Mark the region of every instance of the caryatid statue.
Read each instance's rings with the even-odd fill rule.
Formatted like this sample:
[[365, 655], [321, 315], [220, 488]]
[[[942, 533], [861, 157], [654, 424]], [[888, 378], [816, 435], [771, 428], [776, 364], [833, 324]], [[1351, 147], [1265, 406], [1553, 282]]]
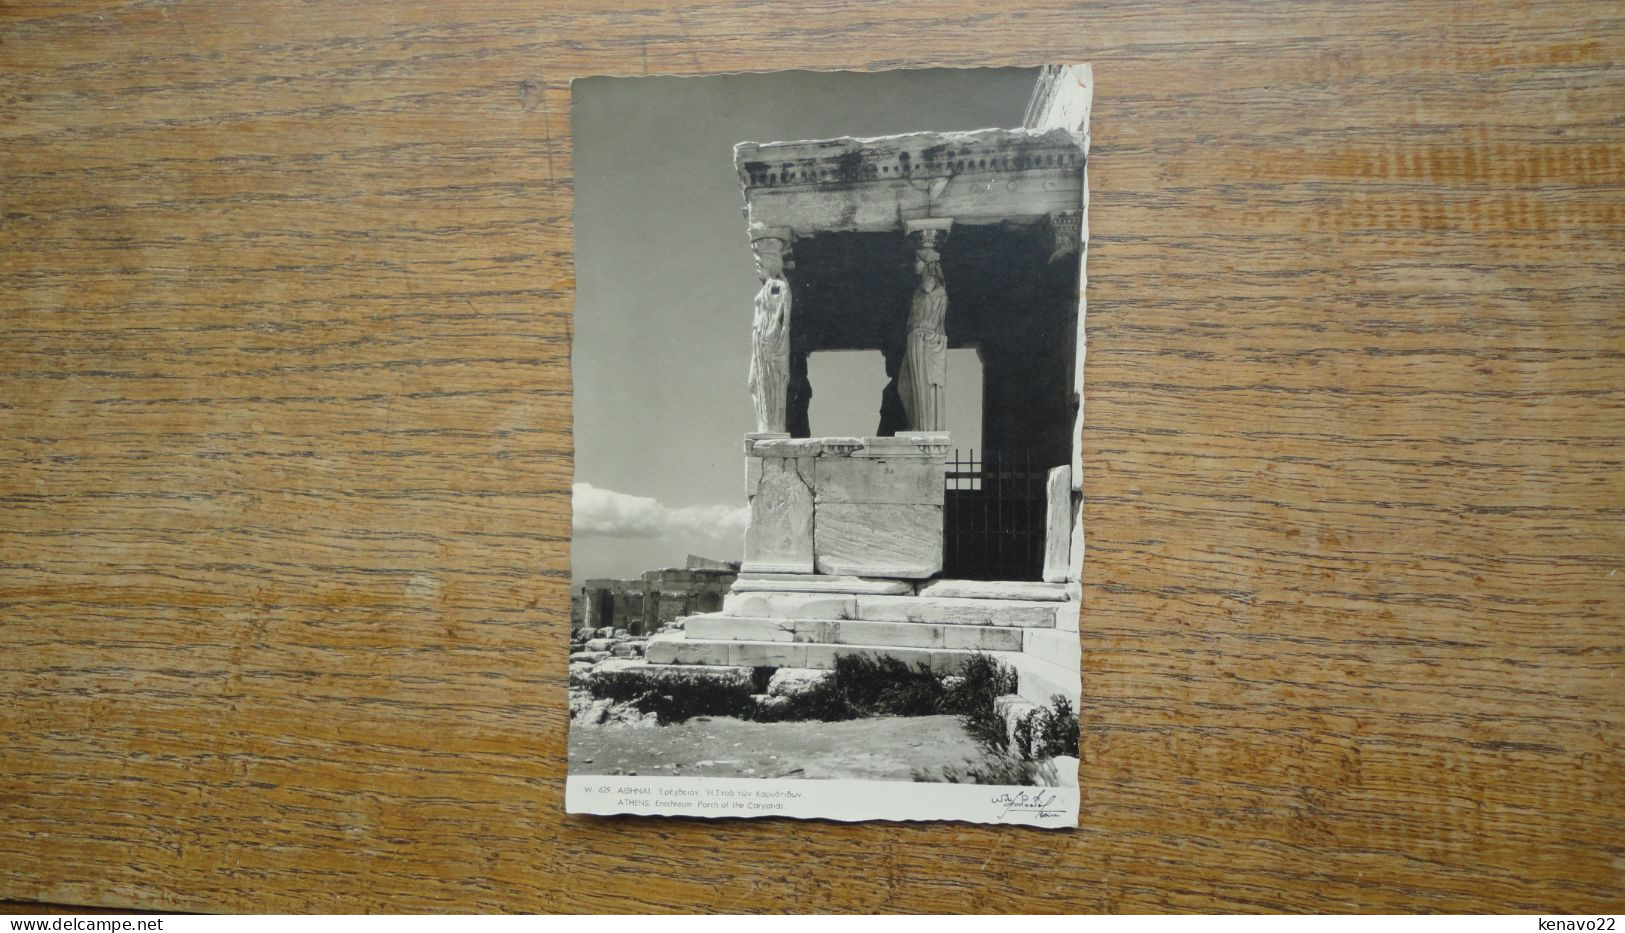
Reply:
[[916, 253], [915, 271], [918, 281], [911, 300], [904, 356], [898, 375], [898, 389], [910, 431], [946, 431], [946, 361], [947, 339], [945, 329], [947, 298], [940, 262], [940, 249], [951, 226], [952, 220], [909, 221], [907, 231]]
[[791, 297], [788, 283], [784, 274], [791, 231], [783, 228], [754, 228], [752, 232], [752, 246], [761, 287], [755, 297], [752, 330], [752, 353], [748, 382], [754, 406], [758, 433], [787, 433], [787, 392], [790, 376], [790, 339]]

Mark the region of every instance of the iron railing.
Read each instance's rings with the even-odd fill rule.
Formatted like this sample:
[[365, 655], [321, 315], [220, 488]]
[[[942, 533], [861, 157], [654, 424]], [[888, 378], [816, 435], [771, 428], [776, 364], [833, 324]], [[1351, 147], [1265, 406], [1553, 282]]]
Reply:
[[974, 449], [966, 451], [956, 450], [945, 474], [944, 553], [943, 577], [953, 579], [1029, 581], [1042, 579], [1046, 524], [1047, 470], [1035, 464], [1030, 450], [1010, 451], [984, 451], [980, 459]]

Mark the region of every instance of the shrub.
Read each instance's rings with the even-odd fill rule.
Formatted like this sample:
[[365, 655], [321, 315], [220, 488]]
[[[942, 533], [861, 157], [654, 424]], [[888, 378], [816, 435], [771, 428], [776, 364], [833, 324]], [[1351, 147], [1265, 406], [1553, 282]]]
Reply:
[[1047, 759], [1062, 755], [1077, 757], [1079, 753], [1079, 720], [1069, 700], [1060, 695], [1054, 695], [1048, 707], [1039, 707], [1032, 710], [1015, 723], [1013, 730], [1016, 749], [1024, 758]]
[[1057, 784], [1057, 772], [1052, 762], [1023, 759], [1003, 754], [980, 766], [944, 766], [936, 772], [916, 771], [912, 774], [914, 781], [992, 785], [1053, 786]]
[[904, 662], [889, 656], [842, 655], [837, 657], [833, 676], [828, 681], [851, 709], [853, 718], [880, 715], [913, 716], [935, 714], [938, 710], [938, 702], [945, 690], [940, 678], [923, 663], [912, 669]]
[[815, 686], [789, 698], [787, 703], [757, 709], [752, 717], [762, 721], [840, 721], [882, 715], [910, 716], [929, 715], [939, 712], [940, 700], [945, 691], [942, 680], [924, 665], [914, 668], [888, 655], [875, 658], [854, 654], [837, 656], [832, 674]]
[[973, 655], [960, 675], [948, 677], [932, 672], [924, 663], [913, 667], [891, 656], [838, 655], [830, 678], [782, 703], [756, 709], [750, 716], [760, 721], [839, 721], [876, 716], [919, 716], [945, 714], [959, 715], [977, 738], [998, 739], [998, 748], [1004, 748], [1004, 724], [993, 712], [993, 699], [1015, 691], [1016, 675], [1007, 667], [984, 654]]
[[1017, 678], [1014, 671], [988, 655], [978, 652], [969, 658], [962, 670], [949, 698], [947, 712], [962, 714], [972, 714], [983, 709], [991, 710], [995, 698], [1016, 692]]
[[968, 660], [955, 687], [951, 692], [945, 711], [959, 715], [967, 731], [983, 745], [995, 751], [1004, 751], [1009, 743], [1005, 720], [994, 710], [994, 702], [998, 697], [1014, 693], [1017, 686], [1017, 676], [1013, 670], [984, 654], [977, 653]]
[[[958, 715], [972, 736], [1000, 753], [1008, 747], [1005, 722], [994, 712], [994, 699], [1015, 692], [1016, 673], [986, 654], [972, 655], [959, 675], [948, 677], [932, 672], [926, 664], [911, 666], [893, 657], [862, 654], [838, 655], [831, 676], [782, 702], [758, 705], [753, 696], [765, 693], [776, 667], [756, 667], [747, 674], [726, 675], [668, 670], [655, 674], [640, 669], [594, 672], [585, 683], [593, 698], [631, 704], [642, 713], [654, 712], [662, 725], [681, 722], [700, 715], [731, 716], [765, 722], [796, 721], [840, 721], [877, 716]], [[1035, 719], [1026, 726], [1033, 736], [1053, 736], [1043, 740], [1042, 748], [1061, 741], [1066, 730], [1056, 722]], [[1076, 749], [1076, 721], [1068, 705], [1062, 715], [1072, 723], [1071, 748]], [[1030, 739], [1022, 747], [1033, 747]]]
[[825, 680], [816, 686], [787, 697], [769, 706], [757, 706], [746, 718], [764, 722], [822, 721], [830, 722], [851, 719], [857, 716], [840, 692], [834, 688], [830, 680]]
[[594, 699], [609, 699], [617, 703], [627, 703], [644, 713], [654, 712], [660, 725], [683, 722], [696, 716], [744, 716], [752, 709], [752, 684], [749, 680], [706, 673], [667, 672], [654, 676], [645, 671], [595, 672], [587, 686]]
[[1052, 758], [1058, 756], [1079, 757], [1079, 719], [1070, 702], [1063, 696], [1057, 695], [1052, 698], [1050, 707], [1038, 710], [1039, 722], [1035, 731], [1033, 749], [1035, 758]]

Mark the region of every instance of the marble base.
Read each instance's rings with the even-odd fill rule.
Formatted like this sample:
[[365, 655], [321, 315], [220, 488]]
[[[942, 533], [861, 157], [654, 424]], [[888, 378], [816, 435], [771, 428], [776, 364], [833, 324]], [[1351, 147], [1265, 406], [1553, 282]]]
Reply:
[[924, 505], [822, 502], [818, 505], [814, 544], [818, 573], [921, 579], [932, 576], [941, 569], [943, 554], [943, 511], [941, 505]]
[[809, 477], [803, 476], [803, 460], [799, 458], [777, 458], [763, 461], [757, 476], [755, 492], [750, 499], [750, 522], [746, 532], [742, 570], [750, 572], [812, 573], [815, 567], [813, 543], [813, 493]]
[[943, 556], [944, 470], [949, 441], [947, 433], [935, 432], [883, 437], [790, 438], [779, 434], [746, 435], [746, 488], [752, 506], [743, 566], [745, 572], [800, 573], [922, 579], [940, 572]]

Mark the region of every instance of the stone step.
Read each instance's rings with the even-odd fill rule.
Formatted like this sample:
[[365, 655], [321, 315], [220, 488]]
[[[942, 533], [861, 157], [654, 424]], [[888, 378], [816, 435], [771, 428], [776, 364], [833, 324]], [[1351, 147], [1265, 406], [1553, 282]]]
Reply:
[[1044, 601], [1030, 601], [959, 598], [874, 596], [858, 598], [857, 618], [873, 621], [900, 621], [954, 624], [1054, 628], [1058, 612], [1063, 611], [1067, 604]]
[[793, 592], [734, 592], [724, 598], [723, 614], [756, 618], [851, 620], [1045, 628], [1056, 628], [1058, 613], [1076, 614], [1077, 604], [1066, 602], [884, 595]]
[[1069, 584], [1028, 581], [989, 581], [942, 579], [919, 581], [824, 574], [746, 572], [740, 574], [731, 587], [733, 592], [783, 592], [888, 595], [918, 595], [935, 597], [1043, 601], [1060, 602], [1072, 598]]
[[731, 586], [731, 591], [736, 593], [757, 592], [781, 592], [888, 595], [906, 595], [915, 592], [912, 581], [864, 578], [852, 576], [764, 573], [746, 573], [740, 575]]
[[849, 620], [761, 618], [734, 616], [717, 613], [686, 618], [683, 630], [688, 637], [702, 639], [930, 648], [974, 649], [992, 651], [1022, 651], [1024, 630], [1020, 628], [929, 623]]
[[[647, 662], [654, 665], [692, 665], [750, 667], [791, 667], [833, 670], [837, 655], [856, 655], [874, 658], [890, 656], [910, 665], [925, 664], [934, 672], [945, 674], [957, 673], [969, 659], [983, 652], [964, 649], [872, 646], [768, 641], [709, 640], [686, 637], [686, 633], [668, 633], [651, 638], [646, 653]], [[994, 657], [1005, 658], [1009, 653], [999, 652]]]
[[922, 582], [917, 589], [918, 595], [934, 597], [1045, 601], [1059, 602], [1069, 600], [1068, 584], [1021, 581], [985, 581], [944, 579]]

